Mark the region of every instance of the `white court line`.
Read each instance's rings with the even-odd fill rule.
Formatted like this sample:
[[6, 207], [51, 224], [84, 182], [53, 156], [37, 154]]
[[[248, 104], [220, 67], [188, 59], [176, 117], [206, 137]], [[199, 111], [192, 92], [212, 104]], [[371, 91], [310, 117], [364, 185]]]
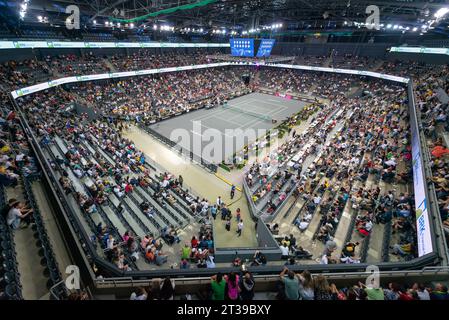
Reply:
[[[214, 118], [219, 121], [224, 121], [232, 124], [237, 127], [231, 129], [242, 129], [255, 126], [265, 121], [258, 119], [251, 120], [243, 124], [237, 122], [231, 121], [239, 117], [245, 113], [238, 114], [238, 110], [230, 110], [222, 107], [218, 107], [221, 109], [215, 109], [213, 113], [207, 114], [197, 118], [189, 120], [192, 122], [194, 121], [207, 120]], [[257, 110], [260, 111], [260, 104], [270, 105], [274, 105], [276, 107], [266, 111], [268, 116], [272, 117], [282, 112], [289, 107], [284, 105], [279, 101], [271, 99], [267, 99], [267, 100], [279, 103], [275, 105], [264, 100], [252, 98], [247, 99], [239, 102], [230, 103], [231, 106], [240, 106], [245, 105], [248, 107], [248, 111], [256, 112]], [[227, 111], [237, 113], [235, 116], [227, 119], [223, 119], [220, 115], [223, 115]], [[200, 125], [206, 128], [210, 128], [207, 126], [202, 124]], [[219, 130], [215, 128], [212, 128], [211, 129]], [[256, 110], [252, 109], [253, 106]], [[296, 103], [294, 106], [297, 107]]]

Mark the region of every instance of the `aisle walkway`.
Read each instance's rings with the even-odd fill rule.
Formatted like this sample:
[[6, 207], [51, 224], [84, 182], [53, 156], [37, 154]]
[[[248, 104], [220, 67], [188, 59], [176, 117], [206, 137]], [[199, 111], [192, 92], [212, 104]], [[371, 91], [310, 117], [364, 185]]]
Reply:
[[[20, 274], [20, 281], [22, 285], [22, 295], [25, 300], [37, 300], [39, 299], [48, 293], [47, 283], [48, 279], [44, 274], [45, 265], [41, 264], [42, 257], [38, 253], [39, 248], [36, 245], [36, 239], [34, 236], [34, 231], [30, 225], [28, 228], [20, 229], [13, 231], [16, 255], [18, 266], [18, 270]], [[20, 183], [16, 188], [8, 187], [5, 188], [6, 200], [14, 198], [26, 204], [26, 201], [23, 194], [24, 190]]]

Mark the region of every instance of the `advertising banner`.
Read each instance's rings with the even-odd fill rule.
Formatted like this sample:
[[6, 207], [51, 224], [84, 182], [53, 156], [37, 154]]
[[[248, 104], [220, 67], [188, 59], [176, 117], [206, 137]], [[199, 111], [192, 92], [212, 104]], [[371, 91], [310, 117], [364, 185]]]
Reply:
[[109, 48], [160, 48], [164, 47], [179, 48], [183, 48], [196, 47], [201, 48], [224, 47], [230, 47], [230, 43], [180, 43], [158, 42], [80, 42], [58, 41], [0, 41], [0, 49], [13, 49], [36, 48]]

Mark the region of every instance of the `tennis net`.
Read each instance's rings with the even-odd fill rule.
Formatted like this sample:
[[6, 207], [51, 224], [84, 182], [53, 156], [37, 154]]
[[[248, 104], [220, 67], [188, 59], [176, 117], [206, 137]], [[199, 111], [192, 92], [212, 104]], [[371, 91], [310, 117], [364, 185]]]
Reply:
[[254, 112], [238, 108], [225, 103], [224, 105], [223, 103], [223, 108], [229, 110], [236, 112], [241, 113], [252, 116], [265, 121], [272, 121], [272, 118], [266, 115], [261, 114]]

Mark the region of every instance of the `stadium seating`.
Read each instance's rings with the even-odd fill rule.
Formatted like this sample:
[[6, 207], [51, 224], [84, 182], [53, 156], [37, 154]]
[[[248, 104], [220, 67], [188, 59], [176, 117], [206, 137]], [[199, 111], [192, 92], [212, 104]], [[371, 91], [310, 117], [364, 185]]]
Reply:
[[[281, 234], [298, 236], [302, 242], [307, 238], [322, 252], [330, 241], [338, 240], [338, 250], [332, 251], [327, 259], [316, 255], [320, 263], [368, 263], [409, 260], [416, 256], [416, 234], [411, 189], [411, 164], [405, 93], [403, 89], [389, 83], [351, 76], [266, 68], [256, 71], [244, 66], [238, 66], [120, 79], [107, 82], [84, 82], [55, 88], [18, 99], [18, 103], [52, 165], [53, 172], [65, 191], [69, 203], [104, 258], [123, 270], [144, 270], [160, 263], [148, 258], [142, 263], [135, 258], [136, 251], [143, 256], [154, 249], [162, 255], [161, 244], [172, 245], [171, 235], [193, 223], [198, 226], [205, 221], [201, 213], [202, 200], [182, 189], [176, 177], [154, 168], [133, 144], [121, 136], [121, 129], [127, 126], [127, 122], [139, 119], [143, 128], [155, 121], [228, 99], [237, 92], [248, 90], [239, 76], [245, 72], [253, 73], [249, 90], [267, 89], [324, 98], [324, 103], [314, 103], [297, 117], [309, 127], [306, 132], [286, 141], [264, 164], [249, 164], [246, 178], [255, 206], [263, 217], [277, 216], [277, 209], [292, 196], [295, 202], [287, 226], [281, 228]], [[447, 105], [439, 101], [438, 88], [447, 92], [446, 70], [416, 63], [382, 62], [372, 59], [347, 55], [330, 59], [319, 57], [297, 59], [296, 63], [351, 68], [367, 67], [380, 72], [420, 77], [416, 92], [425, 132], [431, 147], [434, 179], [442, 219], [448, 229], [446, 181], [447, 161], [443, 155], [432, 152], [447, 149]], [[62, 76], [207, 63], [206, 53], [157, 55], [140, 50], [131, 55], [97, 56], [93, 54], [52, 56], [39, 60], [3, 63], [0, 70], [1, 86], [6, 91]], [[18, 182], [23, 188], [23, 198], [35, 211], [33, 232], [50, 287], [61, 281], [61, 274], [31, 187], [37, 176], [21, 171]], [[104, 117], [94, 120], [83, 114], [77, 120], [63, 111], [75, 100], [93, 105]], [[10, 298], [21, 298], [20, 275], [6, 278], [4, 290]], [[1, 233], [2, 257], [14, 257], [14, 241], [5, 225]], [[131, 247], [129, 237], [137, 242], [152, 238], [150, 247]], [[17, 272], [17, 262], [3, 265], [4, 275]], [[349, 260], [344, 244], [358, 243]], [[370, 93], [366, 96], [352, 95], [356, 87]], [[379, 131], [369, 127], [372, 118]], [[9, 188], [12, 179], [4, 182], [4, 188]], [[6, 116], [12, 109], [7, 108], [2, 112]], [[8, 105], [7, 98], [4, 94], [1, 99]], [[296, 257], [296, 247], [290, 253]], [[387, 164], [394, 157], [394, 165]]]

